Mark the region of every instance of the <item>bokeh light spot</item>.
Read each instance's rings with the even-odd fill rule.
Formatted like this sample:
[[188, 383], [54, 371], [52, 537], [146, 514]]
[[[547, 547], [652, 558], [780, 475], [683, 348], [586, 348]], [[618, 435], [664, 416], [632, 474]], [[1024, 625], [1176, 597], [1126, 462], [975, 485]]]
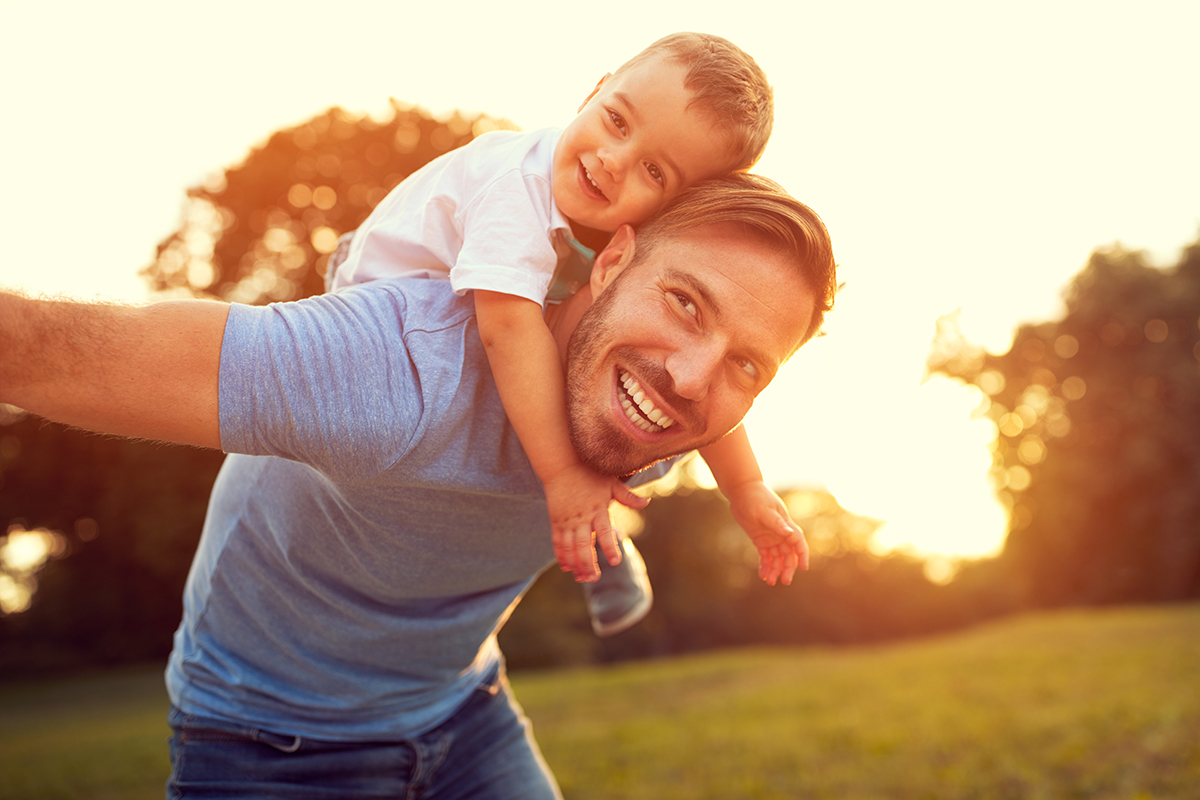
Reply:
[[1006, 381], [1002, 373], [997, 370], [987, 370], [979, 375], [978, 382], [979, 388], [988, 395], [994, 396], [1005, 389]]
[[36, 575], [49, 558], [60, 556], [66, 552], [66, 540], [60, 533], [42, 528], [27, 530], [19, 525], [12, 525], [0, 540], [0, 614], [20, 613], [28, 609], [37, 586]]
[[310, 238], [313, 248], [318, 252], [322, 254], [328, 254], [333, 252], [337, 248], [338, 235], [337, 231], [329, 227], [319, 227], [313, 231]]
[[299, 149], [304, 150], [310, 149], [316, 145], [318, 141], [318, 134], [309, 126], [304, 126], [297, 129], [293, 134], [293, 142]]
[[1145, 324], [1144, 329], [1145, 338], [1152, 343], [1162, 343], [1167, 339], [1169, 330], [1166, 322], [1161, 319], [1152, 319]]
[[336, 192], [332, 187], [323, 185], [316, 188], [312, 194], [312, 204], [317, 208], [323, 210], [328, 210], [334, 207], [337, 201], [337, 196]]
[[76, 535], [82, 542], [89, 542], [95, 540], [99, 534], [99, 526], [95, 519], [84, 517], [77, 520], [74, 527]]
[[1024, 423], [1020, 416], [1014, 413], [1003, 414], [999, 421], [998, 426], [1001, 433], [1010, 438], [1018, 436], [1024, 431], [1025, 427]]
[[1079, 343], [1077, 338], [1073, 336], [1064, 334], [1056, 338], [1054, 345], [1054, 351], [1060, 358], [1067, 359], [1071, 358], [1076, 355], [1079, 349]]
[[302, 183], [297, 183], [290, 188], [288, 194], [288, 202], [293, 206], [299, 209], [307, 208], [313, 201], [313, 193], [310, 187]]
[[1064, 398], [1071, 401], [1080, 400], [1086, 393], [1087, 389], [1086, 382], [1081, 377], [1075, 376], [1071, 376], [1064, 380], [1061, 387]]
[[1043, 441], [1039, 436], [1031, 434], [1025, 437], [1021, 442], [1018, 448], [1018, 456], [1021, 461], [1028, 465], [1035, 465], [1041, 463], [1046, 457], [1047, 449]]
[[437, 152], [446, 152], [453, 148], [454, 144], [454, 134], [449, 130], [442, 127], [438, 127], [430, 134], [430, 143]]
[[1008, 474], [1007, 487], [1015, 491], [1019, 492], [1023, 491], [1029, 487], [1031, 483], [1031, 474], [1027, 468], [1016, 464], [1008, 469]]
[[278, 253], [295, 243], [295, 239], [292, 233], [288, 229], [277, 227], [267, 229], [263, 236], [263, 244], [269, 251]]
[[416, 148], [420, 140], [420, 129], [413, 123], [407, 122], [398, 125], [394, 137], [394, 143], [397, 150], [401, 153], [407, 154], [413, 152]]

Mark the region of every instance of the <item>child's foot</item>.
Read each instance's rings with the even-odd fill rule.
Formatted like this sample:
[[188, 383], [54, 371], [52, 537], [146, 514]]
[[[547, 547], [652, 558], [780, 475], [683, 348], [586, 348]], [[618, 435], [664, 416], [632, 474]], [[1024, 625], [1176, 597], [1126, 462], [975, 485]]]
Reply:
[[651, 609], [653, 598], [652, 591], [643, 559], [631, 540], [626, 538], [622, 540], [623, 559], [616, 567], [609, 565], [603, 554], [598, 551], [601, 574], [597, 582], [583, 584], [593, 629], [598, 636], [604, 637], [611, 636], [626, 630], [644, 619]]

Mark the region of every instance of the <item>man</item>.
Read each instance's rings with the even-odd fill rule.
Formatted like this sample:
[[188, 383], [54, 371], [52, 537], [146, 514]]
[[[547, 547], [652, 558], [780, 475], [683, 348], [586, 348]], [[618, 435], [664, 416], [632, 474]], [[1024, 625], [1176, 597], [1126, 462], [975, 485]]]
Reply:
[[[558, 791], [507, 688], [495, 634], [532, 580], [553, 559], [544, 495], [504, 414], [477, 335], [471, 303], [440, 281], [379, 280], [338, 293], [262, 308], [190, 300], [136, 308], [38, 301], [0, 293], [0, 400], [58, 421], [98, 431], [223, 449], [230, 454], [218, 478], [185, 593], [185, 612], [166, 674], [172, 705], [172, 796], [349, 798], [362, 797], [558, 798]], [[818, 329], [834, 295], [834, 264], [827, 234], [817, 215], [765, 180], [741, 174], [692, 189], [637, 232], [624, 226], [597, 258], [589, 285], [546, 316], [566, 368], [572, 441], [586, 463], [605, 474], [626, 475], [660, 459], [710, 443], [735, 427], [783, 362]], [[629, 418], [631, 383], [676, 424], [649, 432]]]

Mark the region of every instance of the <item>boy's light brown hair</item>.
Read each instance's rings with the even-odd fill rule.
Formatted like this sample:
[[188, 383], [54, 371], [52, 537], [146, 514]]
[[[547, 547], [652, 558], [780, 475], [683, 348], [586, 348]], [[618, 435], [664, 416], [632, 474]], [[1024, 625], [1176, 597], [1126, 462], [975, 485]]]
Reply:
[[773, 126], [773, 93], [764, 73], [751, 56], [724, 38], [710, 34], [679, 32], [659, 39], [617, 69], [616, 75], [651, 58], [664, 57], [682, 65], [687, 69], [684, 85], [693, 95], [692, 103], [698, 104], [712, 114], [718, 125], [728, 131], [734, 164], [731, 169], [737, 171], [747, 170], [756, 163], [764, 151]]

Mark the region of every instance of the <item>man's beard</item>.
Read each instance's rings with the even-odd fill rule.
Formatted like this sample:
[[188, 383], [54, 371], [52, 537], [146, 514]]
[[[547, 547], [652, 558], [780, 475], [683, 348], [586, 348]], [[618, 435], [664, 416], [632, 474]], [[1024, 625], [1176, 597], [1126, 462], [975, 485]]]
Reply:
[[[603, 356], [605, 338], [612, 335], [611, 311], [620, 290], [620, 284], [630, 270], [626, 270], [603, 292], [598, 296], [584, 314], [569, 340], [566, 377], [568, 423], [570, 438], [579, 458], [597, 473], [619, 477], [628, 476], [656, 462], [695, 448], [677, 444], [660, 452], [648, 451], [646, 445], [631, 438], [606, 419], [589, 422], [585, 400], [594, 399], [597, 389], [587, 384]], [[666, 401], [672, 404], [674, 415], [687, 419], [691, 431], [704, 431], [706, 422], [694, 409], [695, 404], [675, 394], [672, 381], [661, 366], [648, 360], [632, 348], [615, 347], [613, 353], [620, 363], [637, 373], [639, 381], [652, 387]], [[601, 385], [600, 390], [612, 390], [610, 385]]]

